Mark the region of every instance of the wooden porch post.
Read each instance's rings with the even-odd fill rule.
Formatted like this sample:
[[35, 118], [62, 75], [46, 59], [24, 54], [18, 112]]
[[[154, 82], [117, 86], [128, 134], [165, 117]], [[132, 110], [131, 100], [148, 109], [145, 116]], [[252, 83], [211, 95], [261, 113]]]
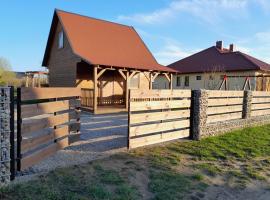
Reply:
[[126, 104], [126, 109], [128, 109], [129, 101], [129, 91], [130, 85], [129, 87], [130, 83], [130, 79], [129, 72], [128, 70], [126, 73], [126, 98], [125, 96]]
[[173, 90], [173, 74], [171, 72], [170, 77], [170, 89]]
[[149, 80], [149, 89], [152, 90], [152, 81], [153, 83], [152, 78], [152, 74], [153, 73], [149, 72], [150, 79]]
[[95, 64], [93, 72], [94, 86], [94, 92], [93, 111], [95, 115], [97, 113], [98, 97], [98, 84], [97, 86], [98, 80], [97, 82], [98, 78], [98, 73], [97, 75], [98, 66], [96, 65]]
[[27, 73], [26, 76], [26, 81], [25, 86], [28, 87], [29, 87], [29, 77]]

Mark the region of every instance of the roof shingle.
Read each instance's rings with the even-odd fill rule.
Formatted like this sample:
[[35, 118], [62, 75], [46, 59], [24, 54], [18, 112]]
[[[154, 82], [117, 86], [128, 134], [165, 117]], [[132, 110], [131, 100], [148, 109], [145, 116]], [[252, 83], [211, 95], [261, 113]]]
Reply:
[[270, 65], [264, 62], [253, 57], [243, 53], [239, 51], [231, 52], [229, 50], [225, 49], [221, 51], [215, 45], [209, 48], [192, 55], [167, 66], [178, 71], [181, 73], [193, 73], [219, 71], [235, 71], [256, 70], [261, 70], [270, 71]]
[[86, 61], [91, 64], [95, 64], [118, 67], [132, 68], [144, 70], [173, 71], [172, 69], [158, 64], [156, 60], [133, 27], [128, 26], [106, 21], [58, 10], [56, 10], [56, 14], [63, 27], [74, 53]]

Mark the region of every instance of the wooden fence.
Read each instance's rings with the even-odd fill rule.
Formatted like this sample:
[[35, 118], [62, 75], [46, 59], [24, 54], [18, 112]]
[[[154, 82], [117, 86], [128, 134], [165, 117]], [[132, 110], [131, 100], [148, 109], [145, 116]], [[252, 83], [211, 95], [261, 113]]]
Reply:
[[244, 92], [242, 91], [207, 91], [208, 97], [207, 119], [207, 123], [211, 123], [229, 120], [236, 119], [241, 119], [242, 117], [243, 103]]
[[157, 90], [148, 90], [144, 91], [136, 90], [130, 90], [129, 113], [129, 121], [128, 148], [130, 149], [142, 146], [163, 142], [180, 138], [188, 137], [190, 134], [190, 121], [191, 91], [189, 90], [174, 90], [176, 91], [164, 90], [159, 91]]
[[[260, 124], [270, 123], [270, 92], [250, 91], [222, 91], [198, 90], [194, 91], [186, 90], [154, 90], [150, 91], [130, 90], [129, 115], [129, 125], [128, 147], [129, 149], [186, 137], [198, 139], [235, 129]], [[263, 120], [258, 116], [265, 116]]]
[[252, 95], [251, 116], [255, 116], [268, 115], [270, 114], [270, 92], [256, 91], [257, 92], [253, 92]]
[[18, 156], [17, 165], [17, 169], [18, 171], [26, 169], [39, 162], [63, 148], [67, 147], [70, 143], [71, 136], [78, 133], [80, 129], [80, 102], [79, 98], [81, 94], [81, 90], [76, 88], [18, 88], [17, 93], [17, 158]]

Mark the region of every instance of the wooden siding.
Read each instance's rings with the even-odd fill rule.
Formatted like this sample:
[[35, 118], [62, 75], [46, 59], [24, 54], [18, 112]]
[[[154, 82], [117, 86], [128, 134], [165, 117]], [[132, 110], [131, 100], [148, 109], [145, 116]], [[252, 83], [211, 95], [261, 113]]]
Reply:
[[60, 49], [58, 49], [58, 38], [59, 32], [63, 31], [61, 23], [57, 22], [57, 27], [54, 33], [52, 45], [50, 51], [48, 62], [49, 76], [49, 83], [50, 87], [74, 87], [76, 83], [76, 72], [77, 64], [81, 59], [73, 53], [73, 52], [67, 38], [65, 34], [64, 35], [64, 48]]

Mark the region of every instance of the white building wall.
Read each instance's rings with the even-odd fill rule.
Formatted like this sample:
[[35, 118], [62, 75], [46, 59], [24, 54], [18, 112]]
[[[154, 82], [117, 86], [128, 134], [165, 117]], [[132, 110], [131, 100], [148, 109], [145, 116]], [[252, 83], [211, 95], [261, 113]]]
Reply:
[[[256, 79], [254, 76], [256, 75], [256, 71], [246, 71], [242, 72], [227, 72], [203, 73], [182, 74], [176, 75], [173, 76], [173, 89], [201, 89], [214, 90], [218, 89], [223, 80], [224, 75], [231, 76], [238, 76], [240, 77], [231, 78], [233, 77], [228, 77], [228, 90], [242, 90], [245, 82], [246, 77], [250, 76], [251, 78], [250, 79], [252, 90], [255, 90], [256, 86]], [[169, 83], [167, 79], [163, 76], [158, 76], [153, 83], [153, 89], [169, 89]], [[189, 81], [189, 85], [185, 84], [185, 77], [188, 77]], [[177, 77], [181, 78], [180, 79], [180, 85], [177, 85]], [[201, 80], [197, 79], [201, 78]]]

